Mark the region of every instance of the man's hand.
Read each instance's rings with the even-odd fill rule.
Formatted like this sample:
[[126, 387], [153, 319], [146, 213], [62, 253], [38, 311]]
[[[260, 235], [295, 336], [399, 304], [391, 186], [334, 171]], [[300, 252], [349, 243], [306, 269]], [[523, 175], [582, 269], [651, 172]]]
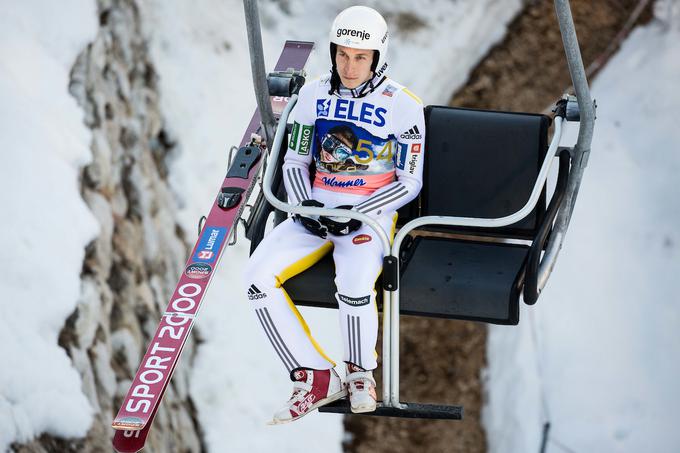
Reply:
[[[362, 223], [361, 221], [347, 217], [331, 217], [321, 216], [319, 219], [320, 223], [326, 227], [328, 232], [334, 235], [339, 236], [347, 235], [357, 230], [361, 227]], [[343, 209], [350, 210], [354, 207], [350, 205], [341, 205], [343, 206], [338, 206], [334, 209]]]
[[[304, 227], [311, 233], [324, 239], [327, 237], [328, 228], [319, 221], [320, 219], [316, 216], [305, 216], [298, 214], [294, 214], [293, 219]], [[300, 204], [300, 206], [315, 207], [324, 207], [324, 204], [313, 199], [311, 200], [303, 200]]]

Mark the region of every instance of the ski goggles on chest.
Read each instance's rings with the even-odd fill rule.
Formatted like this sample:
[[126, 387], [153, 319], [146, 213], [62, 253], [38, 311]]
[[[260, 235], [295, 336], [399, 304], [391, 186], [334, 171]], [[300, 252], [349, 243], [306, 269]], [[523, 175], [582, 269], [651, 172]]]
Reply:
[[332, 154], [337, 150], [343, 151], [350, 156], [352, 153], [352, 149], [341, 141], [338, 138], [331, 134], [325, 134], [321, 142], [321, 148], [325, 151]]

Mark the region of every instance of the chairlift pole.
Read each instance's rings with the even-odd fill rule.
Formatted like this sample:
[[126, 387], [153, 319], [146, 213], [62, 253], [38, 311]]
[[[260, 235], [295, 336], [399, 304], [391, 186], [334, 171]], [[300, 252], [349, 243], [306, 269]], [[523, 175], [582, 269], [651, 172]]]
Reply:
[[[552, 237], [539, 268], [538, 287], [539, 291], [544, 287], [553, 268], [567, 230], [584, 170], [587, 164], [594, 126], [595, 114], [595, 107], [592, 101], [571, 12], [569, 0], [555, 0], [555, 7], [572, 82], [576, 92], [580, 115], [580, 124], [578, 141], [574, 149], [573, 163], [569, 178], [565, 201], [557, 216]], [[389, 399], [386, 404], [400, 407], [399, 347], [400, 321], [399, 317], [400, 309], [399, 291], [392, 292], [390, 324], [384, 326], [390, 337], [390, 357]], [[530, 198], [524, 208], [513, 215], [497, 219], [481, 219], [442, 217], [423, 217], [413, 220], [403, 227], [396, 236], [392, 245], [392, 254], [398, 256], [401, 243], [408, 231], [418, 226], [428, 224], [495, 226], [513, 224], [508, 220], [517, 216], [522, 218], [527, 214], [522, 212], [531, 209], [536, 202]], [[556, 134], [548, 152], [543, 167], [549, 168], [554, 158], [559, 140], [560, 123], [556, 121]], [[534, 189], [542, 187], [547, 176], [542, 168]]]
[[539, 291], [543, 289], [553, 268], [565, 237], [571, 218], [585, 168], [588, 162], [593, 134], [595, 117], [595, 105], [591, 97], [586, 73], [582, 59], [569, 2], [568, 0], [555, 0], [555, 9], [558, 20], [568, 66], [580, 111], [580, 123], [578, 139], [573, 151], [572, 166], [568, 180], [564, 203], [557, 215], [552, 237], [547, 246], [545, 254], [538, 271], [538, 287]]
[[273, 112], [270, 99], [265, 68], [259, 16], [257, 0], [244, 0], [244, 8], [251, 64], [252, 75], [259, 115], [263, 127], [265, 139], [267, 146], [271, 152], [271, 145], [273, 141], [276, 121]]

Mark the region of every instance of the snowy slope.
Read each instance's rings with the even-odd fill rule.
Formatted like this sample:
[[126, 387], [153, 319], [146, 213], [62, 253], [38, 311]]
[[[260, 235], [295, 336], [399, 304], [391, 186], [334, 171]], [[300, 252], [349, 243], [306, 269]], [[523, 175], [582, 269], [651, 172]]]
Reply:
[[73, 310], [80, 295], [80, 277], [86, 244], [98, 233], [98, 225], [79, 194], [79, 169], [90, 161], [90, 133], [83, 124], [83, 112], [68, 92], [69, 72], [78, 54], [95, 35], [97, 24], [94, 2], [81, 0], [47, 2], [35, 1], [2, 2], [0, 26], [0, 203], [2, 210], [0, 217], [0, 349], [2, 357], [0, 372], [0, 451], [4, 451], [12, 441], [26, 441], [43, 432], [57, 433], [64, 436], [84, 436], [91, 422], [92, 409], [81, 390], [81, 381], [64, 350], [57, 345], [57, 338], [66, 318]]
[[[677, 108], [680, 102], [680, 2], [658, 2], [656, 21], [634, 31], [592, 86], [599, 107], [591, 156], [568, 237], [553, 276], [536, 308], [523, 311], [523, 322], [518, 329], [492, 327], [488, 345], [488, 390], [490, 399], [485, 414], [491, 452], [539, 452], [540, 428], [547, 416], [553, 425], [547, 452], [663, 452], [680, 451], [680, 431], [676, 428], [680, 415], [680, 366], [677, 359], [680, 348], [680, 279], [680, 203], [677, 182], [680, 175], [680, 137]], [[548, 402], [544, 408], [538, 391], [544, 386]], [[573, 143], [576, 136], [573, 130], [568, 142]]]
[[[179, 214], [182, 226], [193, 237], [197, 219], [209, 209], [224, 173], [228, 146], [239, 142], [255, 106], [241, 1], [168, 2], [159, 0], [142, 1], [142, 12], [160, 80], [162, 109], [179, 148], [169, 179], [183, 205]], [[290, 394], [291, 384], [256, 321], [243, 291], [240, 272], [248, 256], [248, 241], [241, 236], [238, 245], [229, 250], [206, 298], [197, 326], [205, 342], [200, 347], [194, 366], [192, 394], [210, 451], [269, 451], [275, 447], [277, 452], [298, 451], [301, 437], [325, 441], [324, 451], [339, 451], [342, 434], [341, 417], [332, 415], [312, 416], [286, 427], [266, 427], [265, 423]], [[521, 7], [520, 0], [469, 0], [453, 2], [439, 2], [428, 0], [394, 1], [366, 1], [388, 15], [388, 23], [400, 13], [415, 13], [425, 25], [410, 32], [393, 29], [389, 58], [392, 65], [391, 75], [408, 86], [427, 103], [445, 103], [457, 86], [465, 81], [471, 68], [504, 33], [506, 24]], [[319, 43], [307, 69], [313, 77], [328, 72], [327, 32], [334, 16], [353, 1], [319, 2], [308, 0], [292, 0], [285, 2], [260, 2], [265, 54], [269, 69], [273, 66], [285, 39], [311, 40]], [[341, 357], [337, 313], [311, 309], [302, 311], [315, 336], [332, 357]]]

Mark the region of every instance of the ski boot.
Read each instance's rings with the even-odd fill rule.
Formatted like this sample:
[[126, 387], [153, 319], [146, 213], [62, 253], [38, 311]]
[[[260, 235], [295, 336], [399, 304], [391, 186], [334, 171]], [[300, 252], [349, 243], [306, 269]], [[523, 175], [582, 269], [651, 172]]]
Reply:
[[375, 411], [377, 405], [376, 386], [372, 371], [364, 369], [351, 363], [347, 363], [346, 385], [348, 389], [351, 409], [352, 413], [362, 413]]
[[293, 394], [284, 407], [275, 413], [273, 419], [269, 424], [273, 425], [287, 423], [298, 419], [311, 412], [319, 407], [339, 399], [347, 395], [347, 391], [343, 385], [339, 376], [334, 369], [326, 370], [298, 369], [293, 372], [294, 382]]

